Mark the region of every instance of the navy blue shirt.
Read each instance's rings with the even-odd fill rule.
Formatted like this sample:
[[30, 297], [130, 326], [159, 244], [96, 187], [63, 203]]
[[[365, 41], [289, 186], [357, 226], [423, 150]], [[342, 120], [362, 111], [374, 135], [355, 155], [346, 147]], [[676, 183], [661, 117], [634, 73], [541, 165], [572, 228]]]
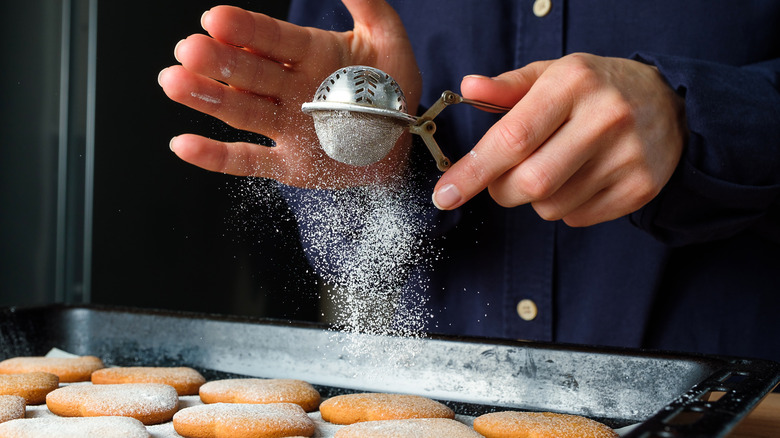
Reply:
[[[427, 290], [435, 320], [431, 332], [604, 345], [655, 348], [780, 359], [780, 73], [780, 2], [764, 1], [725, 2], [665, 0], [643, 1], [611, 0], [577, 1], [552, 0], [552, 10], [542, 18], [533, 14], [533, 1], [465, 0], [429, 1], [391, 1], [407, 28], [423, 77], [422, 107], [431, 105], [445, 89], [456, 89], [466, 74], [496, 75], [542, 59], [555, 59], [574, 51], [634, 59], [656, 66], [674, 90], [684, 98], [690, 135], [680, 164], [670, 182], [651, 203], [629, 216], [583, 229], [541, 220], [529, 206], [504, 208], [497, 205], [484, 192], [453, 212], [438, 212], [434, 217], [437, 233], [427, 244], [438, 247], [446, 257], [433, 263]], [[457, 104], [437, 116], [437, 142], [455, 160], [469, 151], [499, 116]], [[351, 18], [339, 1], [293, 1], [290, 18], [295, 23], [336, 30], [351, 30]], [[418, 165], [425, 173], [417, 182], [429, 197], [435, 182], [435, 164], [422, 153]], [[518, 316], [517, 304], [530, 299], [539, 311], [529, 322]], [[290, 189], [287, 194], [294, 210], [297, 193]], [[301, 227], [317, 226], [300, 216]]]

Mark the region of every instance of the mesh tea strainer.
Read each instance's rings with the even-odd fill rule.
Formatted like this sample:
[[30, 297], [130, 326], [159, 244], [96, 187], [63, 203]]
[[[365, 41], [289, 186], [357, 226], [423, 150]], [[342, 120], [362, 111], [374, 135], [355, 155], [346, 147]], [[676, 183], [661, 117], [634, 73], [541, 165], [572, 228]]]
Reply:
[[313, 117], [317, 135], [324, 150], [331, 158], [350, 165], [363, 166], [379, 161], [389, 153], [404, 130], [408, 128], [410, 132], [421, 136], [436, 161], [439, 170], [444, 171], [450, 167], [450, 160], [444, 155], [433, 137], [436, 127], [432, 119], [450, 104], [465, 103], [485, 109], [506, 112], [508, 108], [466, 99], [450, 91], [445, 91], [437, 102], [420, 117], [409, 115], [404, 95], [399, 85], [386, 73], [376, 68], [364, 66], [348, 66], [338, 70], [325, 79], [316, 92], [312, 101], [302, 104], [302, 111]]

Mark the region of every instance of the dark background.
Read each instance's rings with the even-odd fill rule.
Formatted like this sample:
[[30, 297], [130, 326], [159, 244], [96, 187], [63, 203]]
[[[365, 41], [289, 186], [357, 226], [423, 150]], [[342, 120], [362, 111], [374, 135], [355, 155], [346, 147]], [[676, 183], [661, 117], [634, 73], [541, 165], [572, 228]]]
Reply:
[[[172, 50], [178, 41], [193, 33], [204, 33], [199, 23], [202, 13], [215, 5], [214, 1], [163, 1], [164, 7], [149, 8], [143, 13], [134, 5], [132, 15], [121, 2], [101, 2], [99, 9], [99, 33], [98, 46], [94, 238], [93, 255], [92, 300], [96, 303], [128, 305], [302, 319], [316, 317], [316, 284], [303, 259], [292, 217], [271, 182], [208, 172], [179, 160], [167, 147], [171, 137], [188, 131], [223, 140], [265, 140], [258, 136], [237, 132], [218, 121], [169, 100], [157, 83], [158, 71], [175, 63]], [[284, 19], [289, 5], [283, 1], [239, 1], [231, 4]]]
[[[225, 140], [247, 140], [270, 143], [260, 136], [235, 131], [216, 120], [168, 100], [157, 83], [158, 71], [175, 63], [172, 50], [178, 41], [193, 33], [203, 33], [199, 20], [203, 12], [219, 3], [195, 0], [164, 0], [156, 2], [127, 2], [99, 1], [97, 11], [97, 57], [94, 132], [94, 191], [89, 302], [93, 303], [314, 320], [318, 317], [317, 279], [309, 270], [298, 242], [294, 221], [272, 182], [207, 172], [179, 160], [167, 147], [174, 135], [191, 132]], [[57, 102], [56, 86], [40, 87], [41, 83], [60, 80], [52, 70], [59, 58], [56, 30], [18, 47], [3, 42], [4, 55], [13, 50], [14, 61], [25, 61], [31, 73], [9, 77], [9, 56], [3, 60], [4, 81], [33, 82], [27, 85], [10, 85], [13, 102], [3, 97], [3, 179], [2, 192], [3, 265], [0, 269], [3, 293], [0, 305], [39, 304], [58, 300], [47, 291], [53, 287], [51, 222], [56, 181], [52, 175], [55, 136], [42, 134], [36, 117], [15, 115], [30, 92], [41, 96], [30, 104], [30, 113], [39, 117]], [[32, 2], [26, 6], [3, 5], [4, 21], [22, 32], [40, 28], [40, 9]], [[279, 18], [286, 17], [287, 1], [234, 1], [230, 3]], [[58, 23], [55, 10], [48, 19], [51, 26]], [[21, 36], [6, 28], [3, 37]]]

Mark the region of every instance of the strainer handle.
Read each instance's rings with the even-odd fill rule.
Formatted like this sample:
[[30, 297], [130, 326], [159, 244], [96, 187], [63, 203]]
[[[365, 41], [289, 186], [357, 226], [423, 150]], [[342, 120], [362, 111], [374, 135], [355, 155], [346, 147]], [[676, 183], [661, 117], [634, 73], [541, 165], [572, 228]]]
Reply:
[[462, 101], [460, 102], [468, 104], [481, 109], [494, 111], [501, 112], [507, 112], [512, 108], [492, 104], [480, 101], [462, 98], [461, 97]]
[[436, 124], [431, 120], [418, 121], [416, 124], [410, 126], [409, 130], [411, 133], [419, 135], [423, 140], [437, 164], [437, 168], [442, 172], [446, 171], [451, 165], [451, 161], [444, 154], [433, 137], [436, 130]]
[[444, 154], [433, 137], [436, 130], [436, 125], [432, 120], [448, 106], [453, 104], [464, 103], [483, 109], [492, 111], [507, 112], [510, 108], [464, 98], [456, 93], [446, 90], [441, 96], [422, 116], [418, 117], [416, 122], [409, 127], [410, 132], [421, 136], [430, 152], [436, 161], [438, 169], [443, 172], [450, 168], [451, 162]]

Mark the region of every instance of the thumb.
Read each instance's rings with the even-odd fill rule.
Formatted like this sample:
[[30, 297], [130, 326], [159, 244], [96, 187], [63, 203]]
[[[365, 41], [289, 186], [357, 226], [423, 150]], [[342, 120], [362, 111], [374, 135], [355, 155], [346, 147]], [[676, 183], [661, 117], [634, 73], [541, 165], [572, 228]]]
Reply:
[[392, 7], [385, 0], [342, 0], [353, 18], [355, 31], [366, 31], [370, 34], [382, 37], [401, 37], [406, 38], [405, 30], [401, 22], [400, 18]]
[[402, 21], [394, 9], [385, 0], [342, 0], [352, 16], [354, 23], [354, 28], [350, 44], [352, 60], [379, 68], [394, 78], [401, 87], [406, 97], [409, 111], [413, 114], [416, 110], [421, 93], [422, 81], [414, 56], [413, 50]]
[[529, 64], [522, 68], [507, 72], [493, 78], [479, 75], [469, 75], [464, 77], [461, 83], [461, 93], [464, 98], [471, 99], [508, 107], [512, 107], [523, 98], [542, 73], [546, 70], [552, 61], [541, 61]]

